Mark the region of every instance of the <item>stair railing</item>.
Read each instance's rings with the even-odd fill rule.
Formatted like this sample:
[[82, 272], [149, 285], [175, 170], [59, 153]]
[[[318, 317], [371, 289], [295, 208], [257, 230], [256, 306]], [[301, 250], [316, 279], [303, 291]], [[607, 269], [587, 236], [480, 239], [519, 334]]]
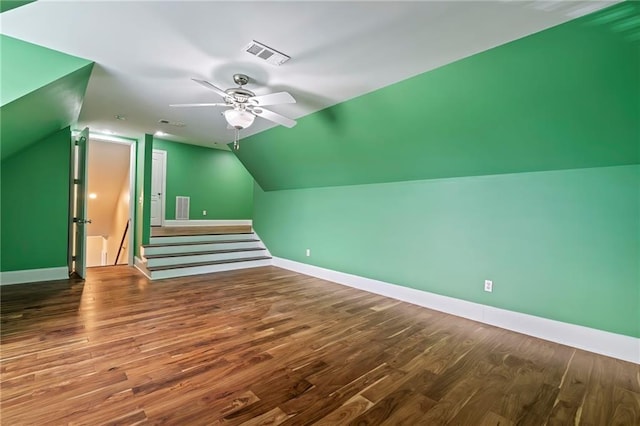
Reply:
[[118, 251], [115, 260], [114, 266], [118, 264], [119, 257], [121, 253], [125, 240], [127, 232], [129, 227], [130, 221], [130, 219], [129, 219], [126, 224]]

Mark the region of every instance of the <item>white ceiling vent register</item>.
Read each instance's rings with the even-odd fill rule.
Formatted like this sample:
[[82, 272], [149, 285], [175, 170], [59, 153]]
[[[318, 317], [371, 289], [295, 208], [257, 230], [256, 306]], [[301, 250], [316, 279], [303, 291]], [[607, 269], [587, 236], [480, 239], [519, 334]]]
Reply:
[[173, 122], [169, 120], [165, 119], [160, 119], [158, 122], [158, 123], [163, 124], [165, 124], [177, 127], [185, 127], [185, 123], [181, 122]]
[[189, 220], [189, 211], [190, 197], [186, 196], [176, 196], [176, 209], [175, 220]]
[[246, 46], [245, 49], [246, 52], [263, 60], [273, 65], [281, 65], [290, 59], [290, 57], [284, 54], [257, 41], [254, 40]]

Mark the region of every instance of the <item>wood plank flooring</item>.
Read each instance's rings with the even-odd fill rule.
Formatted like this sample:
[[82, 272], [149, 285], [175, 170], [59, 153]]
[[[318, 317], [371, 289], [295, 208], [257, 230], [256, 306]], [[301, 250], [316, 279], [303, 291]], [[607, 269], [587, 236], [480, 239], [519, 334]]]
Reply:
[[151, 237], [171, 236], [194, 235], [221, 234], [248, 233], [252, 233], [252, 227], [249, 225], [231, 225], [227, 226], [193, 226], [171, 227], [151, 227]]
[[130, 267], [91, 268], [86, 282], [55, 282], [1, 287], [1, 425], [122, 425], [145, 424], [197, 425], [480, 425], [640, 425], [640, 366], [555, 344], [276, 268], [269, 267], [150, 282]]

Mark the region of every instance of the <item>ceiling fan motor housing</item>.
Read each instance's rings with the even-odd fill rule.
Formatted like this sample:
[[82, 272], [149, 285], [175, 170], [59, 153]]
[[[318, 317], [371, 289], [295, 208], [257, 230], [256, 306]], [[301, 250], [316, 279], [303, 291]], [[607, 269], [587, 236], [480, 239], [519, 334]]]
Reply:
[[246, 103], [250, 97], [254, 97], [255, 95], [253, 92], [246, 89], [240, 88], [232, 88], [225, 90], [232, 102]]

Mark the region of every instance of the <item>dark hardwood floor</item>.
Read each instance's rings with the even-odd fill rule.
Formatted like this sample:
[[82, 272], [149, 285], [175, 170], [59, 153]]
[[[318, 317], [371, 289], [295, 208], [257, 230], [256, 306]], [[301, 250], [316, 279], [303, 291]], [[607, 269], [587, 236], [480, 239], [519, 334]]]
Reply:
[[1, 287], [1, 421], [3, 425], [119, 424], [227, 425], [306, 425], [512, 425], [640, 425], [640, 366], [559, 345], [272, 267], [150, 282], [130, 267], [91, 268], [86, 282], [55, 282]]
[[251, 225], [230, 225], [226, 226], [195, 226], [173, 227], [151, 227], [151, 237], [175, 236], [190, 235], [224, 234], [243, 233], [251, 233], [252, 229]]

